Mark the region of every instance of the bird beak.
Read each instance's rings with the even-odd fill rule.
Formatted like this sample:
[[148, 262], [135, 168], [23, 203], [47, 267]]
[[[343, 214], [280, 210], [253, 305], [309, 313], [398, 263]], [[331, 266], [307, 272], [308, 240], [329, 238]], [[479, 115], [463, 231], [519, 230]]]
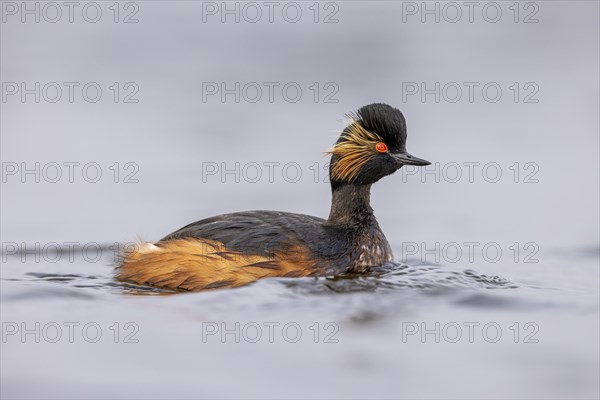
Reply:
[[399, 163], [402, 165], [407, 165], [424, 166], [432, 164], [428, 161], [415, 157], [410, 154], [406, 152], [402, 153], [393, 154], [394, 159]]

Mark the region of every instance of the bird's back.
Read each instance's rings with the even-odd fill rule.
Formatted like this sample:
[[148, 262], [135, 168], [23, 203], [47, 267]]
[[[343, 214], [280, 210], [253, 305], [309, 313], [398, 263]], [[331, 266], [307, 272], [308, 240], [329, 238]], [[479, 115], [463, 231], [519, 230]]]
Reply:
[[249, 254], [261, 256], [273, 256], [274, 252], [290, 245], [299, 245], [311, 247], [310, 245], [324, 239], [327, 234], [325, 225], [326, 220], [316, 217], [294, 213], [271, 211], [247, 211], [220, 215], [194, 222], [166, 236], [159, 243], [175, 239], [190, 238], [199, 238], [215, 240], [221, 243], [231, 250], [239, 251]]

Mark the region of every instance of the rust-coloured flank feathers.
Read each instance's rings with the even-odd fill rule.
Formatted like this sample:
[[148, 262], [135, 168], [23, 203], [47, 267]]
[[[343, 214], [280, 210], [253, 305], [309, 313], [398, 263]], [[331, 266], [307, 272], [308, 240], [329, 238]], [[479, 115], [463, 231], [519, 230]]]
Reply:
[[223, 244], [213, 240], [194, 238], [184, 238], [155, 243], [143, 243], [135, 249], [125, 252], [118, 274], [118, 280], [170, 289], [194, 291], [227, 287], [238, 287], [265, 277], [298, 277], [309, 276], [317, 272], [314, 260], [309, 259], [307, 250], [297, 245], [269, 257], [245, 254], [227, 249]]

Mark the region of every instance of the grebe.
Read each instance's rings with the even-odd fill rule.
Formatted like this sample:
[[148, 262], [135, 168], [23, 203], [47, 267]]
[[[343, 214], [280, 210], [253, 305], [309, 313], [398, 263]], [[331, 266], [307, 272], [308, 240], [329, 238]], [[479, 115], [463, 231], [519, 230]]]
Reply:
[[380, 228], [370, 205], [370, 193], [371, 185], [405, 165], [425, 166], [431, 163], [408, 154], [405, 145], [407, 136], [405, 118], [399, 110], [388, 105], [377, 103], [362, 107], [351, 116], [352, 120], [329, 152], [331, 159], [329, 170], [332, 194], [332, 202], [328, 219], [299, 214], [273, 211], [251, 211], [220, 215], [192, 223], [170, 234], [156, 243], [142, 243], [139, 247], [124, 254], [117, 271], [117, 278], [122, 281], [174, 290], [196, 291], [227, 287], [238, 287], [266, 277], [297, 277], [366, 272], [371, 268], [392, 260], [392, 252], [387, 240]]

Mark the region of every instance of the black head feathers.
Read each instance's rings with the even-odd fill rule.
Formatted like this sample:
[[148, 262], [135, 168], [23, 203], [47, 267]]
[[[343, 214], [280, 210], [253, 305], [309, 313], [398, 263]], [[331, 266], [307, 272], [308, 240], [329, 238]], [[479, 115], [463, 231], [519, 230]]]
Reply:
[[405, 151], [407, 133], [406, 122], [402, 113], [397, 109], [386, 104], [380, 103], [374, 103], [360, 108], [355, 114], [350, 116], [365, 129], [380, 136], [392, 151]]

